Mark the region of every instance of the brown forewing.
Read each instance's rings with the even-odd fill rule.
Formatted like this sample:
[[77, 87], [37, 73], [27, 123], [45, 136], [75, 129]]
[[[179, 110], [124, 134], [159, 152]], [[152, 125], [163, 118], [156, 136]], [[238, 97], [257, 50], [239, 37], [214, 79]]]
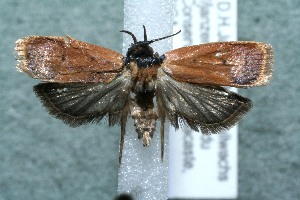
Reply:
[[266, 85], [269, 81], [272, 75], [273, 59], [273, 50], [270, 44], [255, 42], [217, 42], [215, 43], [211, 43], [185, 47], [173, 50], [165, 54], [165, 59], [162, 65], [165, 72], [177, 81], [201, 84], [240, 87], [244, 87]]
[[122, 70], [123, 64], [122, 55], [114, 51], [95, 45], [76, 40], [69, 37], [66, 38], [60, 37], [29, 36], [19, 40], [16, 43], [16, 51], [18, 55], [18, 69], [32, 77], [43, 81], [64, 83], [73, 82], [100, 82], [107, 83], [112, 81]]

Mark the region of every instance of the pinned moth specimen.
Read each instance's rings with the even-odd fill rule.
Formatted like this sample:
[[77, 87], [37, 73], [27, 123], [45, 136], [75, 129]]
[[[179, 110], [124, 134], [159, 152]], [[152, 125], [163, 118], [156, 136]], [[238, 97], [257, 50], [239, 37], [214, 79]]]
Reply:
[[220, 86], [229, 86], [241, 88], [266, 85], [271, 80], [273, 64], [273, 50], [271, 45], [258, 42], [218, 42], [185, 47], [170, 51], [162, 55], [158, 55], [149, 45], [153, 43], [173, 36], [179, 33], [156, 39], [148, 40], [146, 30], [144, 26], [144, 41], [138, 41], [134, 34], [125, 30], [120, 31], [132, 36], [133, 41], [125, 56], [106, 48], [76, 40], [68, 36], [66, 38], [49, 36], [30, 36], [17, 40], [15, 49], [18, 55], [18, 70], [27, 74], [33, 78], [38, 79], [44, 82], [34, 86], [34, 91], [49, 112], [49, 113], [73, 127], [89, 123], [99, 123], [105, 116], [110, 126], [120, 123], [121, 129], [120, 151], [119, 162], [121, 162], [126, 123], [129, 114], [133, 119], [136, 131], [144, 146], [149, 146], [155, 129], [157, 120], [161, 122], [160, 132], [161, 136], [161, 157], [163, 157], [164, 143], [164, 127], [166, 119], [177, 129], [182, 122], [195, 131], [200, 131], [204, 134], [217, 133], [224, 129], [228, 129], [237, 123], [245, 113], [251, 109], [252, 103], [250, 99], [241, 96]]

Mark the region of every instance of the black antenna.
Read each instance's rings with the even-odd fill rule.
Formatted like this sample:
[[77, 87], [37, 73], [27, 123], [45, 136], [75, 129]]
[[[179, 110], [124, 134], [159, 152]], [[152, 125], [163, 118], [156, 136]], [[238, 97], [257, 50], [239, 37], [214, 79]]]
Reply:
[[125, 30], [122, 30], [119, 32], [123, 32], [128, 34], [131, 35], [131, 36], [133, 39], [135, 45], [137, 42], [137, 40], [134, 34], [130, 32]]
[[143, 24], [144, 34], [144, 42], [147, 42], [147, 38], [146, 29], [144, 25]]
[[176, 35], [180, 33], [182, 31], [180, 30], [176, 33], [171, 35], [156, 39], [151, 40], [146, 43], [150, 44], [154, 42], [168, 38]]
[[[156, 39], [155, 39], [148, 41], [147, 39], [147, 35], [145, 26], [143, 24], [144, 34], [144, 42], [148, 44], [150, 44], [154, 42], [162, 40], [176, 35], [180, 33], [181, 31], [180, 29], [177, 33], [167, 36]], [[134, 44], [138, 43], [138, 42], [135, 36], [132, 32], [124, 30], [119, 31], [122, 32], [129, 34], [133, 39], [134, 43]]]

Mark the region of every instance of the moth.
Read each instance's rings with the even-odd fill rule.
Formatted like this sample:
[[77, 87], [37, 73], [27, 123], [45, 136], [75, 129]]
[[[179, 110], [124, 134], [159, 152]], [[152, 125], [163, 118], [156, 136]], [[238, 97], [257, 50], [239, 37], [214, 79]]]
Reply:
[[36, 36], [30, 36], [17, 40], [15, 49], [17, 53], [17, 69], [42, 82], [34, 87], [34, 91], [51, 115], [74, 127], [89, 123], [97, 123], [106, 118], [110, 126], [120, 124], [121, 128], [120, 150], [119, 161], [121, 163], [126, 124], [129, 114], [132, 117], [136, 131], [144, 146], [149, 146], [155, 130], [157, 120], [160, 120], [161, 150], [161, 158], [163, 158], [164, 146], [164, 128], [166, 120], [177, 129], [182, 123], [196, 131], [200, 131], [204, 134], [217, 133], [236, 124], [252, 107], [252, 101], [221, 86], [228, 86], [243, 88], [266, 85], [272, 77], [273, 59], [273, 50], [271, 45], [263, 43], [250, 41], [230, 42], [218, 42], [185, 47], [173, 50], [161, 55], [155, 53], [150, 44], [176, 35], [180, 32], [156, 39], [148, 40], [145, 26], [143, 26], [144, 32], [144, 40], [139, 42], [133, 33], [125, 30], [120, 31], [132, 36], [133, 41], [125, 56], [112, 50], [77, 40], [70, 37]]

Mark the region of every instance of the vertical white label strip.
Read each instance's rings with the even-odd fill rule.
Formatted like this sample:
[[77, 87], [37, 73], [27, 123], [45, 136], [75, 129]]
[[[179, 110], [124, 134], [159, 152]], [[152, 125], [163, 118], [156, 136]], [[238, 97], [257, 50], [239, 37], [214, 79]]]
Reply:
[[[237, 176], [238, 172], [237, 157], [237, 126], [228, 131], [213, 135], [203, 135], [197, 132], [194, 132], [187, 127], [184, 127], [176, 131], [171, 127], [169, 141], [169, 180], [168, 197], [171, 198], [207, 199], [212, 198], [231, 199], [237, 197]], [[235, 41], [237, 38], [237, 0], [175, 0], [175, 20], [174, 31], [183, 30], [180, 34], [174, 37], [173, 42], [174, 49], [185, 46], [218, 41]]]

